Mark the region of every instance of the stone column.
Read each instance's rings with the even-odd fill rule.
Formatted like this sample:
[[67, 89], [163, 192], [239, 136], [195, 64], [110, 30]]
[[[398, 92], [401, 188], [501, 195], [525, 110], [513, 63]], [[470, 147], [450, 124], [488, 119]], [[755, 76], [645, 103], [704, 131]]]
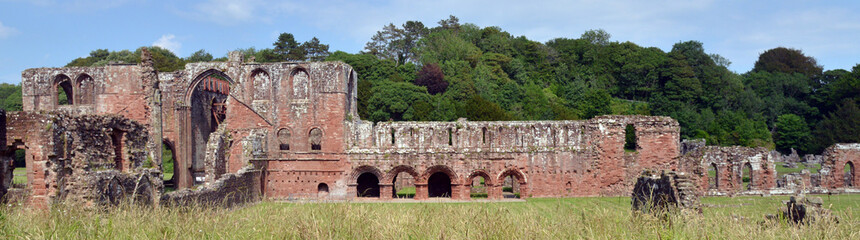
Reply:
[[154, 62], [148, 48], [142, 48], [140, 65], [143, 88], [145, 94], [145, 100], [149, 109], [148, 113], [149, 117], [149, 141], [147, 145], [148, 158], [154, 166], [162, 167], [162, 143], [163, 139], [162, 126], [162, 110], [161, 93], [159, 85], [158, 73], [154, 66]]
[[428, 186], [427, 183], [417, 183], [415, 184], [416, 190], [416, 194], [414, 197], [415, 200], [425, 200], [429, 198]]
[[455, 200], [468, 200], [469, 198], [467, 188], [465, 188], [465, 185], [461, 184], [452, 184], [452, 199]]
[[394, 185], [389, 183], [381, 183], [383, 184], [379, 184], [380, 188], [380, 199], [387, 200], [389, 200], [393, 198], [394, 192]]

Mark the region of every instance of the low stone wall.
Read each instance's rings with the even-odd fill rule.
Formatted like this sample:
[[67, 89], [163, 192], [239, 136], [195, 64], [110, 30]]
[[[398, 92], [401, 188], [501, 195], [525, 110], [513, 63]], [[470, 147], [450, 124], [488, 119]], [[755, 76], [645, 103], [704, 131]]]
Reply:
[[666, 171], [660, 172], [645, 170], [637, 180], [632, 192], [632, 206], [634, 210], [646, 212], [653, 212], [674, 211], [675, 209], [686, 210], [690, 210], [696, 212], [701, 212], [700, 201], [700, 193], [694, 176], [689, 175], [682, 172]]
[[230, 207], [239, 204], [258, 201], [262, 197], [261, 188], [261, 171], [256, 169], [252, 166], [248, 166], [233, 174], [225, 174], [219, 179], [211, 185], [204, 186], [197, 190], [186, 189], [164, 194], [161, 200], [162, 205], [169, 206], [185, 206], [196, 205], [209, 206]]

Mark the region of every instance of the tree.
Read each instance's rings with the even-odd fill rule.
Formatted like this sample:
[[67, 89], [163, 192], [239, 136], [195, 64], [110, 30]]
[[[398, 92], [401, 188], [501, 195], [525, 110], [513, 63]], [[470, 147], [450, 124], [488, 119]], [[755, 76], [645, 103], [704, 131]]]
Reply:
[[306, 55], [304, 50], [294, 38], [293, 34], [289, 33], [281, 33], [275, 43], [273, 43], [274, 48], [273, 51], [277, 56], [279, 61], [302, 61], [306, 59]]
[[441, 20], [437, 23], [439, 24], [441, 29], [452, 30], [459, 30], [460, 26], [459, 19], [455, 16], [451, 15], [450, 14], [448, 19], [445, 19]]
[[213, 56], [209, 53], [204, 50], [205, 49], [201, 49], [193, 53], [188, 57], [184, 60], [187, 62], [209, 62], [213, 60]]
[[826, 116], [823, 120], [819, 122], [814, 131], [815, 141], [815, 148], [812, 152], [816, 153], [820, 152], [825, 148], [835, 143], [853, 143], [860, 142], [860, 109], [854, 99], [845, 99], [841, 105], [837, 109]]
[[408, 21], [399, 28], [392, 23], [384, 27], [383, 30], [379, 31], [372, 37], [371, 41], [366, 44], [365, 49], [366, 53], [376, 56], [381, 59], [387, 59], [394, 60], [398, 65], [417, 61], [415, 51], [419, 40], [425, 36], [429, 31], [420, 21]]
[[421, 71], [419, 71], [417, 77], [414, 82], [417, 86], [425, 86], [430, 94], [434, 95], [440, 93], [445, 92], [448, 86], [448, 82], [444, 80], [444, 75], [441, 69], [438, 65], [434, 64], [427, 64], [422, 67]]
[[810, 140], [810, 131], [808, 126], [804, 119], [799, 116], [792, 114], [779, 115], [775, 124], [774, 142], [777, 150], [778, 150], [784, 153], [789, 153], [792, 148], [802, 153], [806, 153], [808, 149], [807, 144]]
[[584, 32], [579, 38], [587, 41], [593, 44], [598, 45], [604, 46], [609, 44], [609, 39], [611, 38], [611, 34], [602, 29], [594, 29]]
[[802, 50], [782, 47], [778, 47], [773, 49], [768, 50], [761, 54], [756, 62], [752, 71], [759, 71], [791, 73], [799, 73], [811, 78], [816, 77], [822, 73], [823, 67], [817, 64], [817, 62], [813, 57], [809, 57], [803, 54]]
[[430, 102], [430, 96], [424, 87], [416, 86], [410, 83], [404, 82], [384, 82], [373, 86], [372, 90], [373, 94], [369, 99], [368, 108], [370, 112], [370, 120], [377, 122], [392, 120], [398, 121], [407, 120], [416, 120], [419, 116], [415, 116], [413, 107], [415, 102], [422, 101], [426, 103]]
[[329, 45], [325, 44], [321, 44], [319, 40], [314, 36], [312, 39], [302, 44], [302, 45], [299, 47], [305, 51], [306, 55], [310, 61], [322, 61], [330, 54], [329, 49]]

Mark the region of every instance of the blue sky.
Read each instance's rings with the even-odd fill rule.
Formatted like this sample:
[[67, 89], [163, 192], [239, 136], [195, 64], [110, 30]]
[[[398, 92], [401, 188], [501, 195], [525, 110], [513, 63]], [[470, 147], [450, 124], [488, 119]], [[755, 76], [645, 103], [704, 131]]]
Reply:
[[702, 41], [707, 52], [720, 54], [732, 62], [730, 69], [739, 73], [748, 72], [761, 52], [779, 46], [801, 49], [808, 55], [816, 58], [825, 69], [849, 69], [860, 62], [860, 4], [855, 1], [726, 1], [693, 0], [685, 1], [602, 1], [598, 0], [550, 1], [495, 0], [491, 1], [450, 0], [420, 1], [411, 0], [329, 1], [213, 0], [189, 1], [115, 0], [0, 0], [0, 82], [18, 83], [23, 69], [41, 67], [61, 67], [75, 58], [86, 56], [95, 49], [121, 50], [153, 45], [163, 46], [184, 57], [199, 49], [205, 49], [217, 57], [237, 48], [269, 48], [280, 32], [293, 33], [298, 41], [303, 42], [315, 36], [334, 49], [354, 53], [360, 51], [373, 34], [388, 23], [401, 24], [408, 20], [417, 20], [432, 28], [438, 21], [454, 14], [463, 23], [473, 23], [479, 26], [498, 26], [516, 36], [523, 35], [530, 39], [542, 42], [558, 37], [577, 38], [588, 29], [603, 29], [612, 34], [612, 41], [630, 41], [643, 46], [653, 46], [669, 51], [674, 43], [690, 40]]

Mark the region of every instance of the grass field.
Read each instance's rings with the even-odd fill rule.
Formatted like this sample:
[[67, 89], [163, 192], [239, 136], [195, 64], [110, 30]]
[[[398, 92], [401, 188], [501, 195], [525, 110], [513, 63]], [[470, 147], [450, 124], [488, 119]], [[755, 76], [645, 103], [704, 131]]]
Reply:
[[27, 184], [26, 168], [16, 168], [14, 169], [13, 170], [13, 185], [18, 185], [22, 186]]
[[810, 172], [810, 174], [814, 174], [818, 173], [821, 167], [820, 164], [816, 164], [815, 163], [813, 167], [808, 168], [803, 164], [799, 163], [797, 164], [798, 168], [787, 168], [783, 167], [783, 163], [781, 162], [777, 162], [776, 161], [775, 166], [778, 176], [781, 176], [787, 174], [794, 173], [798, 173], [802, 171], [804, 169], [808, 169]]
[[679, 215], [663, 220], [647, 215], [631, 214], [629, 197], [529, 199], [525, 202], [412, 203], [298, 203], [264, 202], [232, 209], [215, 209], [189, 208], [179, 209], [132, 207], [102, 211], [88, 211], [72, 207], [56, 207], [51, 211], [28, 210], [13, 206], [0, 210], [0, 234], [9, 239], [34, 239], [57, 238], [86, 239], [363, 239], [573, 239], [581, 238], [620, 239], [860, 239], [860, 195], [823, 196], [827, 206], [834, 210], [841, 219], [839, 223], [827, 222], [798, 226], [787, 224], [761, 224], [764, 215], [777, 212], [785, 196], [769, 197], [712, 197], [703, 199], [704, 215]]

